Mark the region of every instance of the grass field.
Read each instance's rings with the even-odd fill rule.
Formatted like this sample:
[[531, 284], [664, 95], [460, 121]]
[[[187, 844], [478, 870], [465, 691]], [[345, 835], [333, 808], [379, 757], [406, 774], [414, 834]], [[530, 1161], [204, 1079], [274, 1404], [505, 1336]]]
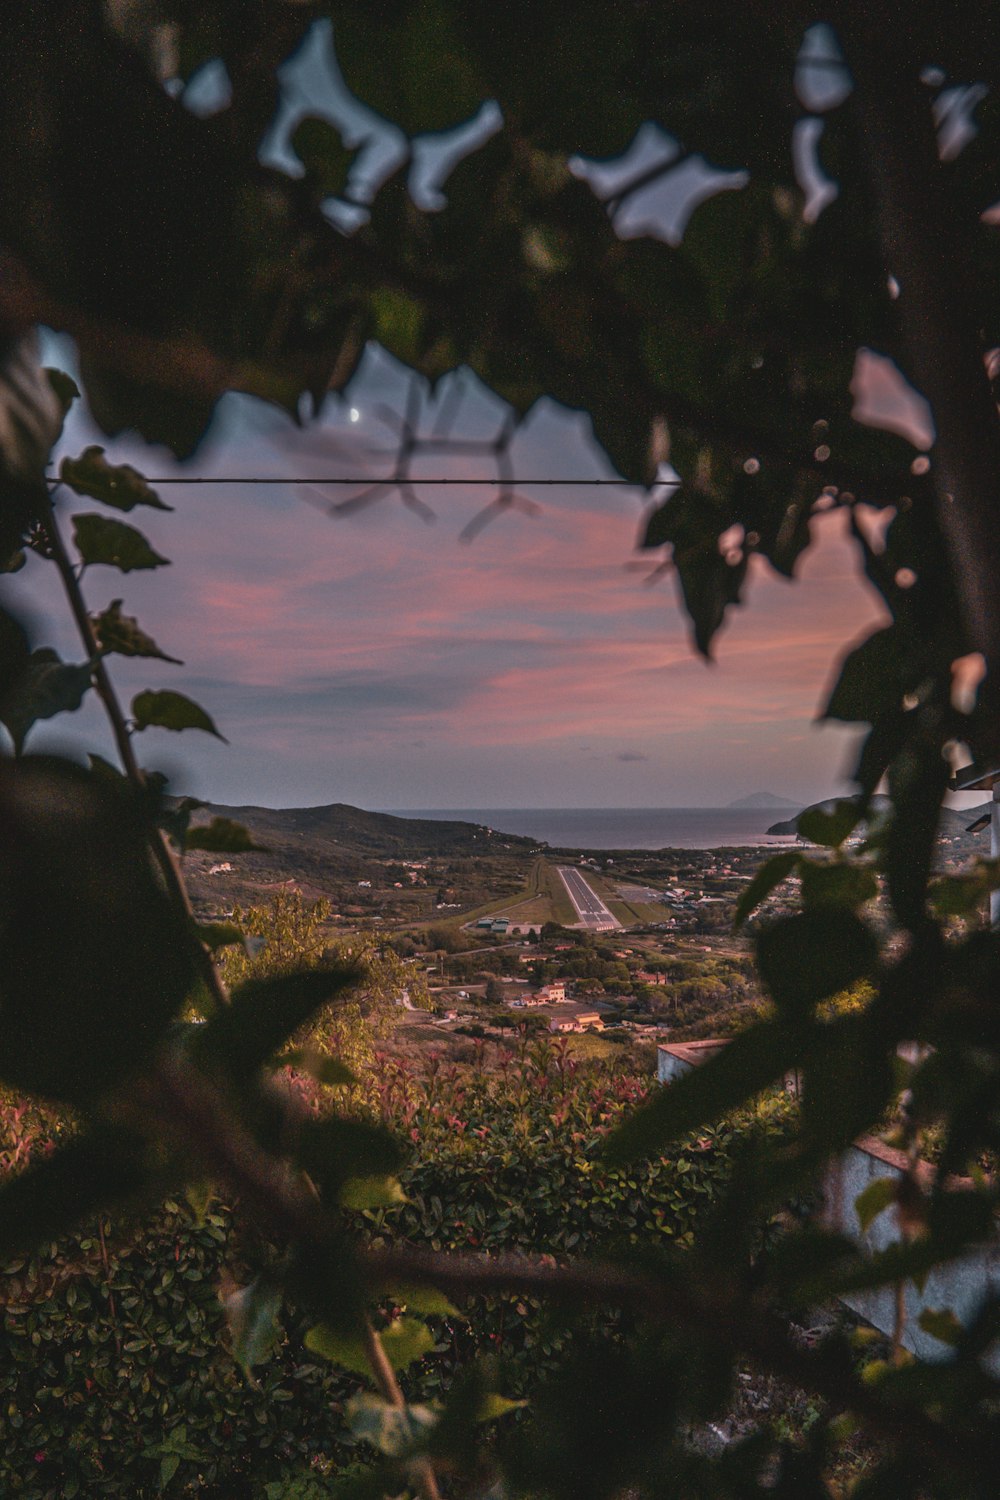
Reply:
[[546, 861], [539, 861], [545, 866], [544, 877], [553, 915], [551, 919], [565, 926], [573, 926], [579, 921], [578, 916], [565, 885], [558, 873], [557, 868]]
[[554, 867], [542, 856], [534, 861], [521, 891], [486, 903], [448, 919], [447, 925], [465, 925], [486, 916], [505, 916], [517, 923], [543, 924], [549, 920], [571, 925], [576, 922], [577, 916], [566, 890]]

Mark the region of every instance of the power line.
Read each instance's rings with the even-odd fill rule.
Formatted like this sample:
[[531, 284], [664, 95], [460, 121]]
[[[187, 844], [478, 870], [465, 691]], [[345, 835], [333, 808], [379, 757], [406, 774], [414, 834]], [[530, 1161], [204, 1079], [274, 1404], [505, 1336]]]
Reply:
[[[387, 476], [381, 479], [372, 475], [353, 477], [318, 477], [306, 475], [280, 476], [212, 476], [160, 477], [142, 475], [148, 485], [179, 485], [224, 484], [267, 485], [296, 484], [357, 487], [376, 484], [395, 485], [403, 481], [397, 476]], [[638, 482], [615, 478], [546, 478], [517, 478], [517, 486], [549, 486], [564, 485], [580, 487], [615, 486], [633, 488], [646, 488]], [[405, 482], [415, 486], [502, 486], [504, 482], [498, 476], [465, 478], [455, 477], [428, 477], [408, 475]], [[49, 482], [55, 484], [65, 482], [52, 475]], [[662, 485], [668, 481], [654, 481], [654, 486]]]

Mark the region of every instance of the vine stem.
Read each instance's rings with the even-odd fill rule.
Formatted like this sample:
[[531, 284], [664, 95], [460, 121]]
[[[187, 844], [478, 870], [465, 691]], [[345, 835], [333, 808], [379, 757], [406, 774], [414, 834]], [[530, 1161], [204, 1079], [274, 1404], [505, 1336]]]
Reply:
[[120, 1359], [122, 1352], [121, 1332], [115, 1296], [111, 1283], [111, 1272], [105, 1234], [103, 1215], [98, 1215], [98, 1231], [100, 1252], [105, 1278], [105, 1287], [109, 1309], [114, 1327], [114, 1341], [117, 1355]]
[[[366, 1357], [383, 1399], [398, 1409], [405, 1409], [407, 1403], [382, 1342], [366, 1314], [362, 1329], [362, 1340]], [[441, 1500], [432, 1462], [424, 1455], [413, 1462], [413, 1479], [421, 1500]]]
[[[107, 669], [74, 566], [62, 537], [50, 495], [44, 518], [46, 535], [84, 648], [90, 661], [94, 686], [109, 721], [123, 770], [128, 780], [139, 790], [145, 790], [147, 784], [144, 773], [136, 758], [126, 718]], [[191, 948], [198, 972], [217, 1005], [223, 1007], [229, 1004], [228, 992], [210, 952], [197, 936], [194, 914], [176, 855], [163, 831], [154, 827], [149, 832], [149, 844], [170, 898], [183, 919], [185, 928], [191, 934]]]

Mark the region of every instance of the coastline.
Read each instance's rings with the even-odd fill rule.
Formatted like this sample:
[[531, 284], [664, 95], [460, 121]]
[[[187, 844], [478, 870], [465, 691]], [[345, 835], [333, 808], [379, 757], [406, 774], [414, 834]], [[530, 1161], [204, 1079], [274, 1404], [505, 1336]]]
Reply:
[[441, 821], [456, 820], [484, 825], [502, 833], [537, 839], [553, 849], [622, 851], [670, 848], [707, 850], [734, 847], [786, 848], [793, 835], [768, 835], [766, 829], [781, 817], [785, 809], [681, 808], [482, 808], [392, 809], [394, 816]]

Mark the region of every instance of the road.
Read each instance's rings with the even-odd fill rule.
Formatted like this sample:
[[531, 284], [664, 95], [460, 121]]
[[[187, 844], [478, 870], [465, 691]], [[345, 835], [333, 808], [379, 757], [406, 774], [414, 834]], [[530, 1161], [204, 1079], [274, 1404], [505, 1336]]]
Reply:
[[595, 893], [579, 870], [571, 867], [556, 867], [565, 886], [582, 925], [595, 930], [607, 930], [620, 928], [622, 924], [615, 918], [599, 896]]

